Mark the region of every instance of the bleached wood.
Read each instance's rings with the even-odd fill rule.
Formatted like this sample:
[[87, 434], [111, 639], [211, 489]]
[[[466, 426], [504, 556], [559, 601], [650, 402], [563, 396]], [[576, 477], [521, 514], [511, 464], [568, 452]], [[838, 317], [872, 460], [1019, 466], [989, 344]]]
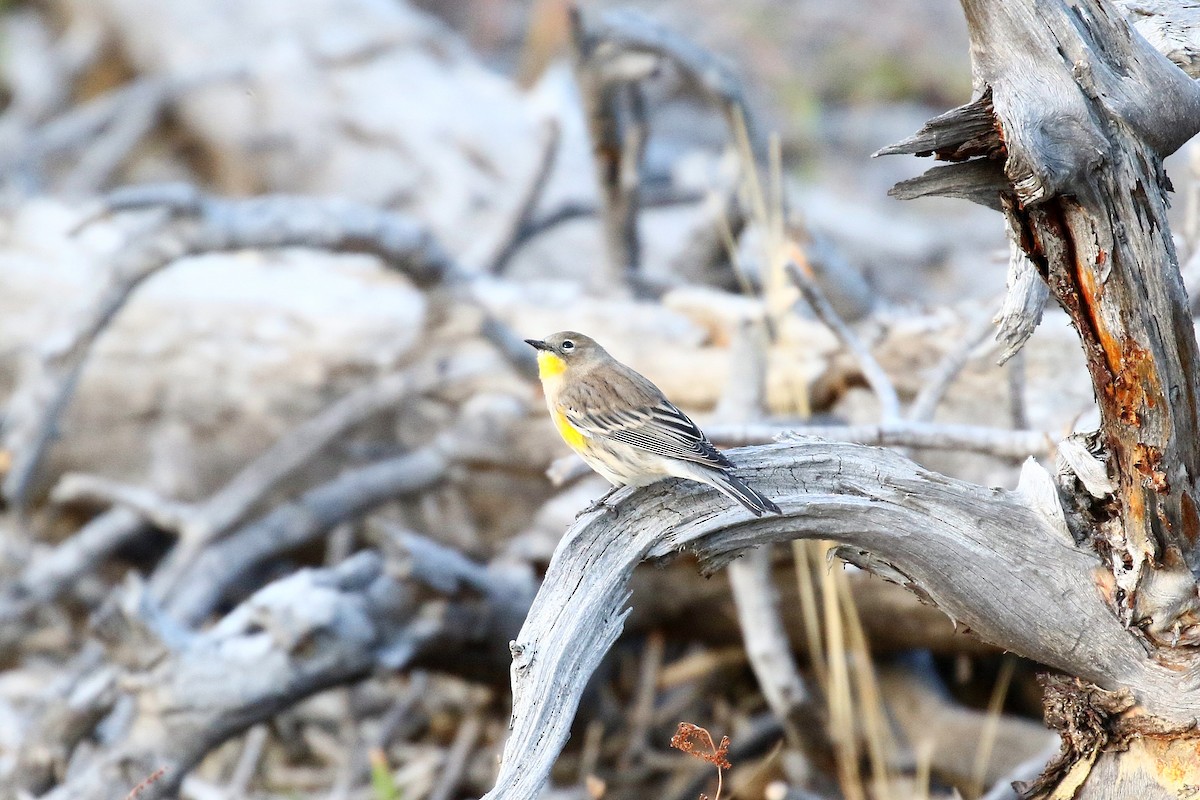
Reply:
[[624, 627], [629, 577], [638, 562], [689, 550], [697, 553], [708, 570], [722, 566], [747, 547], [796, 538], [831, 538], [868, 552], [962, 625], [1004, 648], [1103, 685], [1131, 685], [1145, 710], [1169, 719], [1188, 720], [1200, 712], [1200, 689], [1146, 658], [1142, 646], [1118, 623], [1091, 581], [1100, 560], [1064, 541], [1052, 522], [1031, 509], [1019, 493], [975, 486], [929, 472], [893, 453], [854, 445], [809, 442], [732, 451], [741, 475], [780, 504], [784, 515], [752, 518], [700, 485], [670, 481], [619, 493], [610, 501], [620, 509], [615, 516], [596, 513], [580, 518], [560, 544], [520, 634], [512, 644], [514, 697], [512, 727], [495, 789], [486, 796], [491, 800], [535, 797], [566, 738], [584, 684]]
[[[362, 551], [334, 568], [301, 571], [267, 585], [203, 633], [165, 636], [170, 646], [156, 658], [141, 652], [142, 665], [131, 666], [107, 693], [110, 707], [120, 693], [132, 701], [133, 714], [110, 731], [113, 741], [46, 795], [50, 800], [120, 800], [146, 775], [162, 766], [167, 772], [139, 796], [146, 800], [174, 796], [187, 772], [206, 754], [231, 737], [311, 694], [365, 677], [374, 669], [394, 670], [410, 666], [433, 667], [476, 678], [479, 665], [490, 667], [501, 657], [496, 645], [516, 629], [533, 593], [534, 577], [526, 571], [488, 568], [415, 534], [392, 530], [389, 535], [399, 556], [386, 564], [376, 551]], [[155, 623], [155, 612], [133, 591], [117, 624], [134, 629], [121, 638], [127, 642], [155, 640], [137, 631]], [[16, 797], [25, 785], [0, 785], [0, 792]]]
[[186, 219], [163, 227], [127, 247], [112, 266], [110, 281], [71, 326], [41, 352], [37, 370], [18, 386], [3, 424], [2, 445], [13, 453], [13, 462], [0, 488], [6, 501], [19, 508], [23, 507], [61, 414], [69, 402], [94, 343], [139, 286], [156, 273], [188, 255], [256, 247], [311, 247], [335, 251], [372, 253], [421, 282], [438, 281], [454, 270], [453, 263], [424, 226], [406, 217], [340, 199], [275, 196], [227, 201], [205, 195], [190, 186], [137, 188], [107, 201], [106, 208], [127, 209], [156, 205], [187, 215]]
[[[1167, 217], [1167, 182], [1161, 161], [1200, 130], [1200, 87], [1134, 31], [1108, 0], [1068, 3], [1061, 0], [963, 0], [971, 39], [977, 100], [943, 115], [890, 152], [912, 152], [968, 162], [938, 169], [938, 184], [961, 197], [983, 169], [1003, 178], [993, 191], [1008, 220], [1015, 278], [1004, 322], [1009, 353], [1029, 334], [1041, 307], [1029, 267], [1033, 266], [1078, 329], [1101, 414], [1100, 443], [1117, 489], [1118, 519], [1095, 519], [1088, 534], [1105, 558], [1123, 599], [1116, 608], [1128, 624], [1136, 621], [1156, 644], [1200, 644], [1196, 579], [1200, 572], [1200, 447], [1200, 357]], [[990, 134], [976, 121], [983, 108], [990, 107], [994, 126]], [[930, 128], [937, 131], [937, 147], [927, 144]]]

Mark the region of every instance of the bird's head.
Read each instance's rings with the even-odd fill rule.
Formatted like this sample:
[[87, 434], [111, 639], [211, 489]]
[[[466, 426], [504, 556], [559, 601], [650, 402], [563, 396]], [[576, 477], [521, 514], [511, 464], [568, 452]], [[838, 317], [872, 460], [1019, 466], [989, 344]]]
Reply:
[[530, 339], [524, 340], [538, 351], [539, 375], [543, 380], [561, 375], [569, 369], [576, 370], [594, 363], [607, 355], [606, 351], [588, 336], [574, 331], [562, 331], [551, 335], [542, 340]]

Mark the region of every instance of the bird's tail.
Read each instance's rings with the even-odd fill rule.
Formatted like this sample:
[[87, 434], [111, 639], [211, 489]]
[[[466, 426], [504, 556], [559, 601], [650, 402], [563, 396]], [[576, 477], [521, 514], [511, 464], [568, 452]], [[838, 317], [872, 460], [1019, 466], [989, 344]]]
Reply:
[[732, 473], [727, 471], [713, 471], [709, 483], [724, 494], [738, 502], [756, 516], [761, 516], [765, 513], [782, 514], [781, 509], [770, 499], [763, 495]]

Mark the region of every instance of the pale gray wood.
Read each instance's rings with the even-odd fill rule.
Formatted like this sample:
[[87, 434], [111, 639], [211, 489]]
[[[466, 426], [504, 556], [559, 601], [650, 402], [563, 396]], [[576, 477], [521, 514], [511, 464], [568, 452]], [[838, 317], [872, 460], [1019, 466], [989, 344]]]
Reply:
[[[595, 179], [602, 199], [601, 220], [608, 259], [607, 268], [594, 271], [596, 288], [622, 286], [640, 270], [641, 240], [638, 230], [638, 211], [641, 206], [640, 167], [649, 133], [641, 83], [654, 76], [665, 62], [671, 64], [685, 86], [715, 106], [724, 116], [732, 133], [744, 128], [756, 157], [762, 157], [763, 144], [737, 75], [713, 55], [671, 28], [633, 9], [616, 9], [593, 13], [573, 9], [569, 18], [574, 67], [592, 147]], [[742, 215], [731, 214], [731, 223]]]
[[[1172, 703], [1166, 675], [1114, 673], [1099, 685], [1161, 697], [1145, 725], [1195, 714], [1188, 696], [1197, 668], [1194, 646], [1200, 643], [1197, 579], [1200, 574], [1200, 368], [1200, 354], [1166, 214], [1168, 182], [1162, 160], [1200, 130], [1200, 89], [1194, 81], [1195, 3], [1120, 3], [1154, 44], [1137, 33], [1109, 0], [962, 0], [970, 35], [976, 101], [939, 117], [910, 139], [885, 151], [919, 153], [968, 162], [940, 167], [896, 189], [899, 196], [938, 194], [971, 198], [1003, 209], [1012, 247], [1009, 296], [1000, 322], [1007, 355], [1017, 351], [1039, 320], [1043, 298], [1034, 272], [1069, 315], [1078, 331], [1100, 411], [1101, 428], [1086, 450], [1071, 442], [1055, 485], [1031, 481], [1028, 501], [1058, 505], [1060, 487], [1069, 508], [1059, 526], [1100, 555], [1107, 573], [1091, 590], [1147, 649], [1147, 662], [1177, 664], [1178, 697]], [[1073, 767], [1083, 786], [1068, 793], [1081, 799], [1176, 796], [1181, 778], [1140, 772], [1147, 759], [1117, 747], [1093, 766], [1087, 760], [1105, 740], [1068, 749], [1039, 781], [1030, 798], [1057, 796], [1055, 787]], [[1105, 735], [1119, 709], [1097, 708], [1090, 714], [1053, 715], [1067, 743]], [[1091, 629], [1070, 609], [1058, 608], [1040, 623], [1091, 637]], [[979, 146], [979, 111], [990, 102], [995, 133], [990, 150]], [[1086, 699], [1089, 687], [1071, 683], [1064, 694]]]
[[566, 739], [584, 684], [624, 627], [629, 577], [639, 561], [670, 556], [684, 549], [697, 553], [708, 571], [721, 567], [747, 547], [796, 538], [831, 538], [868, 552], [911, 587], [986, 641], [1105, 686], [1131, 686], [1147, 712], [1186, 721], [1200, 713], [1200, 687], [1148, 659], [1142, 646], [1124, 629], [1093, 586], [1092, 575], [1100, 559], [1071, 545], [1050, 520], [1030, 508], [1022, 494], [976, 486], [932, 473], [895, 454], [856, 445], [809, 442], [732, 451], [741, 475], [781, 505], [784, 515], [753, 519], [701, 485], [667, 481], [636, 491], [624, 490], [609, 501], [620, 508], [616, 516], [592, 513], [575, 524], [559, 546], [521, 632], [513, 644], [513, 724], [495, 789], [486, 796], [491, 800], [534, 797]]
[[1115, 0], [1131, 22], [1153, 47], [1194, 78], [1200, 77], [1200, 4], [1192, 0]]
[[13, 462], [0, 487], [5, 499], [16, 508], [23, 508], [58, 421], [70, 399], [96, 339], [123, 308], [134, 291], [150, 277], [186, 256], [256, 247], [310, 247], [345, 252], [371, 253], [423, 283], [438, 281], [455, 271], [453, 263], [425, 227], [410, 218], [341, 199], [268, 196], [244, 200], [226, 200], [210, 197], [189, 186], [135, 187], [108, 198], [103, 209], [126, 210], [151, 206], [164, 208], [187, 217], [157, 230], [126, 248], [112, 265], [110, 281], [70, 328], [40, 354], [38, 369], [18, 386], [0, 430], [4, 447], [13, 453]]
[[[134, 657], [108, 692], [133, 701], [131, 717], [112, 734], [117, 740], [74, 770], [45, 797], [55, 800], [120, 800], [143, 778], [161, 766], [167, 773], [138, 796], [147, 800], [173, 796], [187, 772], [211, 750], [233, 736], [318, 691], [365, 677], [373, 671], [427, 666], [471, 677], [491, 672], [504, 655], [502, 642], [517, 630], [536, 584], [530, 571], [483, 566], [418, 535], [391, 530], [389, 546], [398, 552], [386, 564], [376, 551], [362, 551], [334, 568], [300, 571], [264, 587], [203, 633], [163, 635], [155, 610], [134, 590], [114, 623], [124, 630], [115, 646], [129, 648]], [[0, 786], [6, 798], [28, 787], [19, 782]], [[148, 637], [137, 632], [145, 628], [153, 629]], [[126, 660], [112, 652], [109, 661]], [[157, 639], [171, 643], [164, 651]]]
[[1049, 289], [1039, 273], [1036, 266], [1022, 249], [1011, 228], [1009, 232], [1010, 253], [1006, 283], [1006, 295], [1000, 311], [995, 320], [997, 326], [996, 341], [1003, 347], [997, 363], [1004, 364], [1017, 354], [1040, 324], [1049, 294]]
[[224, 539], [203, 550], [181, 573], [173, 585], [175, 590], [167, 599], [167, 609], [173, 617], [191, 626], [200, 623], [238, 582], [268, 559], [316, 539], [344, 521], [355, 519], [386, 502], [425, 490], [442, 480], [452, 461], [434, 444], [401, 456], [348, 470], [334, 479], [311, 489], [295, 500], [277, 506], [257, 520], [253, 520]]
[[898, 421], [901, 417], [900, 401], [893, 382], [887, 373], [875, 358], [871, 351], [840, 316], [826, 297], [819, 285], [794, 263], [790, 262], [785, 267], [788, 277], [799, 290], [813, 312], [837, 337], [854, 356], [864, 376], [881, 406], [881, 421], [885, 424]]

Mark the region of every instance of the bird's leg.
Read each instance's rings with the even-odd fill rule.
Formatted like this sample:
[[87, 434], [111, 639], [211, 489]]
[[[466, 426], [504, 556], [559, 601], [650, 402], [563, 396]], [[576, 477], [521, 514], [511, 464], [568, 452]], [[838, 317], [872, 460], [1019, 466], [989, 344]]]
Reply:
[[575, 519], [603, 508], [607, 514], [615, 516], [618, 514], [618, 508], [608, 505], [606, 501], [619, 489], [623, 487], [614, 485], [605, 493], [576, 514]]

